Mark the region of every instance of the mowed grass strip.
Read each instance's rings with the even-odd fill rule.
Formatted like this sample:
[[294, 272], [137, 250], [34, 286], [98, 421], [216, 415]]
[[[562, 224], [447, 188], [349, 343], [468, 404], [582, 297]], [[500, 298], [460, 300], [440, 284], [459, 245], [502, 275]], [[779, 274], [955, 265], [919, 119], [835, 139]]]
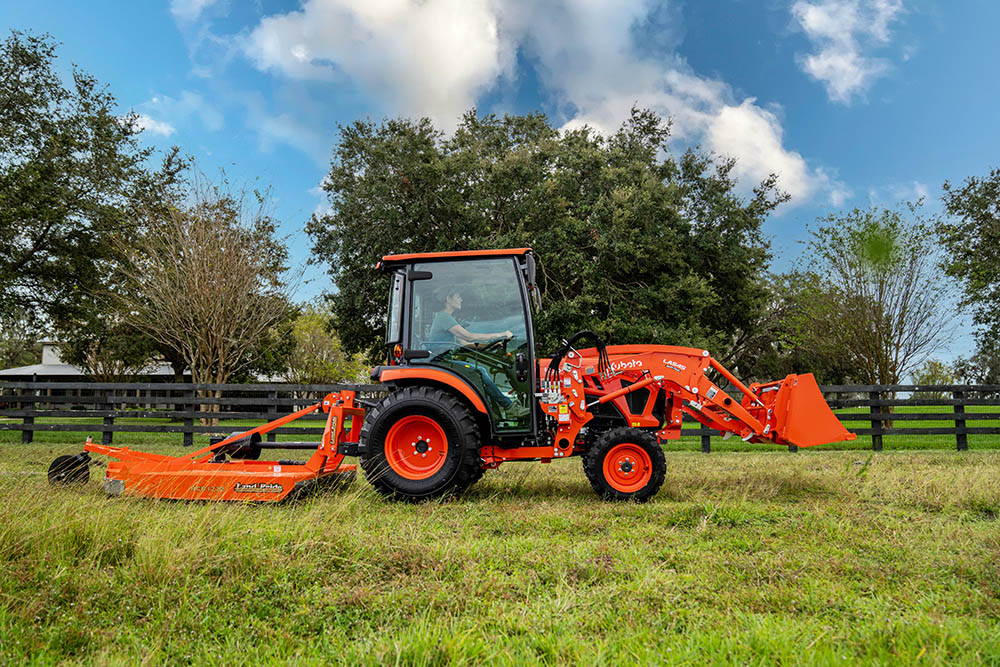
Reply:
[[488, 474], [463, 499], [419, 505], [387, 504], [361, 480], [351, 488], [280, 506], [155, 501], [103, 497], [98, 467], [86, 488], [51, 489], [44, 474], [53, 457], [70, 450], [60, 445], [7, 445], [0, 449], [0, 663], [76, 661], [107, 663], [248, 662], [283, 660], [369, 664], [581, 663], [608, 664], [738, 662], [762, 664], [874, 662], [1000, 663], [1000, 454], [989, 452], [862, 452], [824, 451], [702, 454], [670, 451], [668, 477], [659, 495], [647, 505], [609, 504], [595, 498], [576, 458], [546, 465], [513, 463]]

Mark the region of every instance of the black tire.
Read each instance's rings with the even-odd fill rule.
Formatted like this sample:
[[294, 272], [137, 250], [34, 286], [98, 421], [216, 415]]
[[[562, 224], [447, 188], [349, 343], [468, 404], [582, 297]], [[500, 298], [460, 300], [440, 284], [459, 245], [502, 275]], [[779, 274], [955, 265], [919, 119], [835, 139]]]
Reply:
[[[360, 435], [361, 445], [360, 464], [368, 481], [380, 493], [394, 500], [421, 501], [463, 491], [481, 477], [482, 471], [479, 452], [480, 444], [479, 430], [469, 408], [455, 396], [436, 387], [422, 386], [411, 386], [402, 388], [390, 394], [368, 413]], [[387, 437], [393, 427], [405, 420], [412, 421], [416, 416], [436, 423], [448, 443], [440, 467], [424, 478], [418, 479], [409, 478], [393, 467], [387, 449]], [[389, 442], [388, 449], [393, 450], [394, 444]]]
[[[652, 433], [637, 428], [619, 427], [600, 435], [584, 455], [583, 460], [584, 471], [596, 493], [605, 500], [646, 502], [656, 494], [664, 481], [666, 468], [663, 451]], [[628, 466], [617, 479], [608, 479], [605, 464], [609, 454], [624, 457], [623, 465]], [[634, 473], [640, 476], [636, 480], [649, 476], [641, 486], [624, 490], [627, 485], [621, 482], [633, 482], [625, 478]]]
[[90, 480], [88, 460], [80, 455], [63, 455], [56, 458], [50, 466], [48, 472], [48, 480], [50, 484], [85, 484]]

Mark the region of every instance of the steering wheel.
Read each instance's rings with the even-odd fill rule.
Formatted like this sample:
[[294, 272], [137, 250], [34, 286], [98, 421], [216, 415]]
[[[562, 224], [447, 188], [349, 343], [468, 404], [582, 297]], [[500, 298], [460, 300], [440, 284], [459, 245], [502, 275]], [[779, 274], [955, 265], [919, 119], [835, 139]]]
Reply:
[[504, 336], [492, 340], [484, 342], [484, 347], [480, 348], [479, 352], [485, 352], [490, 351], [499, 346], [502, 346], [503, 351], [506, 352], [508, 343], [511, 339]]

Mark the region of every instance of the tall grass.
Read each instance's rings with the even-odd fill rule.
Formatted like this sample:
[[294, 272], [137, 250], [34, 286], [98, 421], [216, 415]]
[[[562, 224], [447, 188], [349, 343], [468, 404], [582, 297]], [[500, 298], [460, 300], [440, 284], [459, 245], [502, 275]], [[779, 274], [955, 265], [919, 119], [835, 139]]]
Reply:
[[511, 464], [488, 474], [464, 498], [415, 506], [384, 503], [363, 483], [282, 506], [156, 501], [103, 497], [98, 478], [81, 488], [51, 489], [43, 475], [51, 459], [68, 448], [49, 445], [0, 447], [0, 663], [76, 661], [107, 663], [248, 662], [284, 660], [373, 664], [583, 663], [604, 664], [739, 662], [743, 663], [1000, 662], [1000, 454], [989, 452], [862, 452], [668, 453], [668, 475], [661, 493], [648, 505], [607, 504], [594, 497], [576, 459], [540, 464]]

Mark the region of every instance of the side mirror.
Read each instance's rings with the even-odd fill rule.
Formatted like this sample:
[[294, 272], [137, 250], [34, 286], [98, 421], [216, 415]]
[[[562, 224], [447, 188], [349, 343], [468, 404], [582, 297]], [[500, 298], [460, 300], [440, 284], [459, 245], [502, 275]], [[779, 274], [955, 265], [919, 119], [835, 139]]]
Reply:
[[523, 353], [517, 353], [515, 360], [516, 379], [521, 382], [527, 381], [529, 368], [527, 356]]

